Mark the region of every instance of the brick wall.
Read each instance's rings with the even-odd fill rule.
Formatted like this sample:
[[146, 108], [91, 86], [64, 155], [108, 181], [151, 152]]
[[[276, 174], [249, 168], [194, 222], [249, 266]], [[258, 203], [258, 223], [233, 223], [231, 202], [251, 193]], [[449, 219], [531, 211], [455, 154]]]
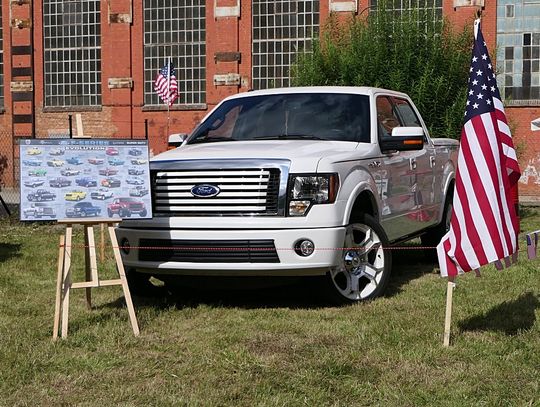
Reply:
[[[239, 16], [215, 16], [215, 7], [225, 7], [230, 10], [237, 5], [237, 0], [211, 0], [206, 2], [206, 26], [207, 56], [206, 77], [207, 89], [206, 108], [198, 110], [183, 110], [182, 106], [171, 109], [168, 121], [165, 107], [158, 111], [145, 109], [143, 87], [143, 1], [133, 1], [133, 24], [109, 21], [109, 13], [130, 14], [130, 0], [120, 0], [112, 2], [102, 1], [102, 107], [100, 111], [60, 112], [49, 112], [43, 110], [43, 97], [42, 2], [33, 2], [34, 42], [34, 61], [35, 127], [38, 138], [68, 131], [68, 114], [72, 114], [75, 129], [75, 113], [81, 113], [85, 134], [98, 137], [141, 138], [145, 137], [145, 121], [147, 121], [150, 144], [153, 154], [166, 150], [168, 133], [190, 132], [208, 111], [228, 95], [249, 90], [251, 86], [251, 34], [252, 28], [251, 1], [241, 0]], [[538, 140], [540, 133], [530, 131], [530, 121], [540, 117], [540, 106], [534, 108], [526, 107], [506, 109], [514, 134], [524, 175], [521, 185], [521, 195], [528, 199], [540, 195], [540, 144]], [[3, 9], [4, 39], [4, 59], [6, 110], [0, 117], [0, 155], [13, 150], [10, 138], [11, 133], [10, 60], [9, 0], [1, 0]], [[486, 1], [486, 6], [482, 12], [483, 32], [490, 50], [494, 50], [496, 43], [496, 1]], [[370, 1], [320, 0], [321, 26], [328, 17], [330, 8], [348, 10], [354, 6], [357, 14], [364, 15]], [[469, 7], [453, 10], [453, 1], [445, 0], [443, 4], [443, 14], [459, 28], [472, 23], [477, 8]], [[242, 83], [232, 86], [214, 85], [214, 74], [239, 73]], [[133, 88], [108, 88], [109, 78], [133, 78]], [[240, 61], [226, 62], [215, 59], [215, 54], [224, 52], [241, 53]], [[3, 183], [14, 182], [5, 175], [10, 171], [4, 171]], [[343, 18], [350, 16], [350, 10], [340, 13]], [[492, 51], [492, 59], [496, 58]]]

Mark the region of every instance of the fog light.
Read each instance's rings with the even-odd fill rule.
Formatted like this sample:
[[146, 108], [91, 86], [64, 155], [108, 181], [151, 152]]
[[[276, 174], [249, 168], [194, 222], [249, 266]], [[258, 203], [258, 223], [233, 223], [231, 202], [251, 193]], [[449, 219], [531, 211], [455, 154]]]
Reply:
[[294, 246], [294, 249], [296, 253], [297, 254], [304, 257], [310, 256], [314, 251], [315, 249], [314, 243], [311, 240], [307, 239], [304, 239], [297, 241]]
[[311, 201], [303, 200], [305, 201], [291, 201], [289, 205], [289, 215], [292, 216], [302, 216], [306, 213], [309, 208], [311, 204]]
[[120, 245], [121, 249], [124, 254], [128, 255], [130, 251], [130, 244], [128, 239], [127, 238], [123, 238], [120, 243]]

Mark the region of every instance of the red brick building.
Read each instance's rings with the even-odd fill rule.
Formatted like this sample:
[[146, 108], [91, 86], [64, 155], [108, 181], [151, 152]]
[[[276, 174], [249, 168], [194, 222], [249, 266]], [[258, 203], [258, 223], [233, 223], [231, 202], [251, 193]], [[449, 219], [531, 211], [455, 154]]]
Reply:
[[[23, 136], [58, 137], [69, 133], [68, 115], [72, 115], [74, 132], [76, 136], [75, 116], [80, 112], [85, 136], [98, 137], [144, 138], [147, 131], [153, 153], [166, 149], [167, 133], [189, 132], [203, 116], [225, 96], [254, 89], [289, 85], [288, 70], [297, 51], [309, 47], [310, 39], [318, 33], [331, 12], [345, 15], [365, 13], [377, 0], [117, 0], [113, 1], [97, 0], [0, 0], [2, 16], [0, 74], [0, 181], [9, 186], [16, 183], [17, 163], [15, 138]], [[453, 7], [459, 4], [482, 3], [483, 32], [490, 49], [497, 49], [498, 83], [506, 98], [508, 115], [518, 148], [524, 176], [520, 185], [522, 199], [529, 200], [540, 195], [540, 71], [540, 0], [427, 0], [419, 3], [428, 4], [457, 25], [471, 24], [477, 7]], [[169, 111], [152, 89], [152, 81], [169, 56], [173, 59], [181, 95]], [[398, 10], [417, 4], [419, 0], [394, 0], [393, 5]]]

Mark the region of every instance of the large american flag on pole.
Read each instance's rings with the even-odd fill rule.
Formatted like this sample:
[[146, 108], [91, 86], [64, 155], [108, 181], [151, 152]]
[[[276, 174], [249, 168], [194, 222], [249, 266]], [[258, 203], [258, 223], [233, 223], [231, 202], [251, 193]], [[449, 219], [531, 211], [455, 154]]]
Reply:
[[437, 249], [441, 275], [451, 279], [460, 273], [478, 269], [484, 265], [495, 262], [499, 268], [510, 265], [517, 250], [518, 219], [513, 202], [511, 190], [520, 177], [520, 171], [510, 131], [497, 85], [494, 71], [480, 27], [479, 18], [474, 25], [474, 46], [469, 75], [468, 96], [458, 158], [450, 230], [442, 239]]
[[154, 88], [157, 93], [165, 104], [166, 104], [170, 107], [178, 97], [178, 85], [177, 80], [175, 74], [175, 69], [173, 65], [170, 60], [160, 69], [159, 73], [154, 82]]

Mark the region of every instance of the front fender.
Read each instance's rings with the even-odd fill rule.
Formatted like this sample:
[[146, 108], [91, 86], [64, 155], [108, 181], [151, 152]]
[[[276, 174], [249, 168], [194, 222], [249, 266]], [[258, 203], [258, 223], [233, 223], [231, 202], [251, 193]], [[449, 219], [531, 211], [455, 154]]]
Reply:
[[342, 224], [346, 225], [348, 224], [356, 202], [361, 194], [366, 194], [370, 201], [364, 205], [371, 208], [373, 212], [373, 216], [380, 222], [380, 209], [382, 206], [377, 186], [374, 178], [367, 168], [362, 166], [358, 166], [351, 169], [351, 170], [343, 181], [342, 192], [343, 199], [347, 201], [343, 215]]

